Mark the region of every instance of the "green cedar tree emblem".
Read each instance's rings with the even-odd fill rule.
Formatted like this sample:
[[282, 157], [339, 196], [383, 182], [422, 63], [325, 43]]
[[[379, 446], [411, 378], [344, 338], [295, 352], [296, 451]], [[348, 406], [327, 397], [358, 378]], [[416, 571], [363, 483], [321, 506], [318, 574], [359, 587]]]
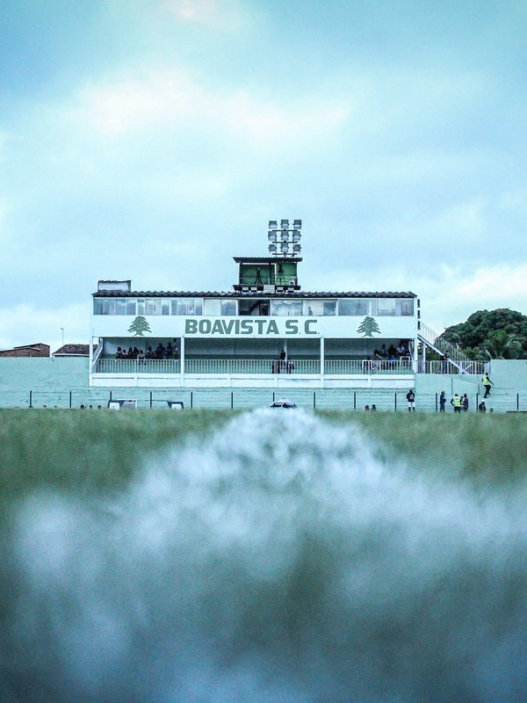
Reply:
[[133, 332], [135, 336], [144, 336], [144, 332], [151, 332], [150, 327], [146, 319], [142, 316], [137, 316], [134, 320], [130, 326], [128, 330], [129, 332]]
[[380, 334], [380, 329], [376, 321], [373, 317], [366, 316], [356, 331], [361, 334], [365, 337], [373, 337], [374, 333]]

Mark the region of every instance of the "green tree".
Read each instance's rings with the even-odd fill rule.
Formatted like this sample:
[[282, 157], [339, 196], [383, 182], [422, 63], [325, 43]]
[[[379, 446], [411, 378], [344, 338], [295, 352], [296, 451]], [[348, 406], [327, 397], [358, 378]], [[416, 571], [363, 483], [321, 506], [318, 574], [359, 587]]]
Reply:
[[503, 330], [498, 330], [490, 335], [483, 345], [485, 351], [491, 359], [518, 359], [522, 351], [522, 345], [515, 335], [510, 334]]
[[134, 320], [130, 326], [128, 330], [129, 332], [133, 332], [135, 336], [144, 336], [144, 332], [151, 332], [150, 327], [146, 319], [142, 316], [137, 316]]
[[519, 312], [508, 309], [498, 309], [491, 311], [484, 310], [478, 311], [469, 316], [466, 322], [449, 327], [443, 333], [441, 337], [458, 347], [469, 357], [475, 359], [488, 360], [490, 354], [494, 358], [527, 358], [527, 316]]
[[365, 337], [373, 337], [374, 333], [380, 334], [380, 329], [376, 321], [373, 317], [366, 316], [356, 331], [361, 334]]

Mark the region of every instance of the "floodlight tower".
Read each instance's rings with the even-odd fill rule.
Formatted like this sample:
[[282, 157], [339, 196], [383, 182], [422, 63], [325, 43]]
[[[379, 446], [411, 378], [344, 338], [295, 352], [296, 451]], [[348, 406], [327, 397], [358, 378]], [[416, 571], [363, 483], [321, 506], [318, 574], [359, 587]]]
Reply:
[[295, 257], [299, 255], [301, 251], [301, 244], [300, 246], [301, 234], [302, 220], [298, 219], [294, 220], [291, 226], [289, 219], [282, 219], [279, 226], [277, 220], [269, 220], [268, 240], [269, 244], [269, 253], [275, 256], [288, 257], [288, 256]]

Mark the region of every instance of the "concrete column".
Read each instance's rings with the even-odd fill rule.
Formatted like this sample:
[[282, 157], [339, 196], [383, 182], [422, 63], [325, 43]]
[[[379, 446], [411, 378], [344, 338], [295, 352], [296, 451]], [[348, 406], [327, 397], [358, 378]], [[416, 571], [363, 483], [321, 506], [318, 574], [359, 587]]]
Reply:
[[185, 337], [182, 335], [180, 343], [180, 367], [181, 383], [182, 387], [184, 385], [185, 363]]

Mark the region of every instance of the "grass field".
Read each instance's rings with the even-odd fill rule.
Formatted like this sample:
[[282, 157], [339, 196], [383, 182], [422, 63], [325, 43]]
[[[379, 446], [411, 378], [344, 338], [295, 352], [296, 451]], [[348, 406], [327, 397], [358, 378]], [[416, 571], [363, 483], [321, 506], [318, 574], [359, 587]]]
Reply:
[[523, 703], [527, 698], [525, 662], [527, 655], [527, 482], [527, 423], [523, 415], [450, 415], [326, 413], [269, 409], [251, 412], [198, 411], [0, 410], [0, 701], [8, 703], [104, 703], [115, 700], [139, 703], [348, 703], [497, 703]]
[[[235, 411], [194, 411], [178, 413], [163, 411], [141, 410], [120, 412], [89, 410], [0, 410], [0, 498], [4, 500], [41, 487], [80, 492], [95, 492], [123, 488], [142, 467], [147, 457], [171, 446], [183, 443], [189, 436], [203, 441], [242, 412]], [[331, 426], [359, 428], [374, 441], [378, 456], [406, 458], [416, 467], [444, 477], [469, 479], [479, 484], [508, 485], [527, 477], [527, 415], [462, 416], [413, 415], [382, 413], [372, 415], [337, 412], [317, 412], [314, 416]]]

